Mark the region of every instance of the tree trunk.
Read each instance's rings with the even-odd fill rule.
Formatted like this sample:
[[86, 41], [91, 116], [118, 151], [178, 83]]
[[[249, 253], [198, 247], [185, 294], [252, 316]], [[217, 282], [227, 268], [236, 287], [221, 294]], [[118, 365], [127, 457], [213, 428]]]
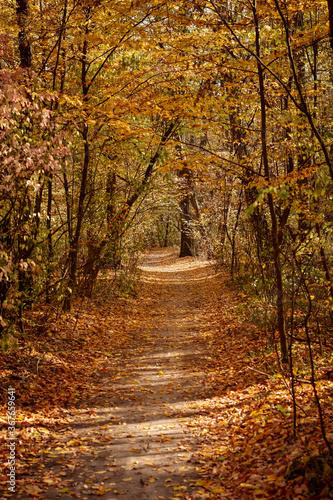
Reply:
[[[88, 172], [90, 164], [90, 146], [88, 132], [88, 123], [83, 123], [82, 137], [84, 148], [84, 156], [79, 198], [77, 212], [77, 217], [75, 232], [70, 240], [69, 259], [69, 274], [66, 293], [63, 306], [63, 312], [70, 312], [73, 293], [76, 285], [79, 247], [82, 226], [85, 213], [85, 201], [88, 176]], [[89, 66], [87, 62], [88, 42], [86, 38], [83, 43], [81, 65], [81, 80], [83, 99], [84, 104], [88, 101], [88, 96], [89, 86], [87, 80], [87, 74]], [[89, 33], [88, 21], [90, 16], [90, 9], [88, 8], [86, 12], [86, 18], [87, 22], [85, 30], [85, 34], [88, 35]]]
[[69, 275], [66, 295], [63, 306], [64, 312], [69, 312], [71, 308], [72, 295], [76, 284], [78, 258], [79, 244], [83, 220], [85, 211], [84, 208], [84, 204], [86, 193], [87, 179], [90, 160], [90, 147], [88, 135], [88, 125], [84, 124], [83, 132], [84, 150], [84, 161], [82, 174], [78, 207], [77, 214], [77, 222], [74, 235], [70, 242], [69, 259]]
[[333, 50], [333, 0], [327, 0], [329, 15], [329, 25], [330, 41], [331, 47]]
[[169, 247], [168, 246], [168, 236], [169, 234], [170, 218], [168, 214], [165, 228], [165, 232], [163, 246], [165, 248]]
[[30, 43], [27, 37], [26, 28], [27, 20], [29, 9], [28, 0], [16, 0], [17, 7], [16, 9], [17, 19], [18, 25], [20, 29], [18, 35], [19, 43], [20, 63], [20, 67], [26, 69], [32, 67], [32, 55], [31, 50]]
[[48, 257], [48, 264], [46, 272], [46, 304], [51, 302], [50, 294], [50, 290], [51, 270], [50, 265], [53, 259], [53, 249], [52, 234], [51, 230], [52, 226], [51, 227], [52, 215], [52, 197], [53, 199], [52, 187], [53, 177], [51, 173], [48, 180], [48, 189], [47, 212], [47, 223], [46, 221], [47, 229], [47, 235]]
[[181, 245], [179, 257], [193, 256], [192, 250], [193, 246], [193, 238], [191, 234], [191, 230], [190, 226], [191, 218], [189, 211], [190, 204], [189, 199], [189, 194], [187, 194], [181, 201], [179, 205], [180, 209], [181, 225]]
[[[271, 219], [271, 232], [273, 252], [277, 289], [277, 301], [278, 329], [280, 338], [281, 356], [282, 363], [288, 363], [288, 349], [286, 332], [285, 327], [285, 313], [283, 279], [280, 257], [279, 232], [278, 222], [272, 193], [268, 193], [268, 202]], [[270, 181], [270, 175], [268, 155], [267, 144], [267, 125], [266, 104], [264, 80], [263, 68], [260, 59], [260, 43], [259, 22], [256, 7], [254, 2], [253, 7], [253, 12], [255, 25], [256, 43], [257, 66], [259, 82], [261, 113], [261, 131], [262, 153], [262, 157], [264, 168], [265, 176], [268, 182]]]
[[190, 175], [191, 177], [191, 171], [185, 167], [177, 172], [180, 188], [182, 190], [182, 194], [181, 199], [179, 205], [181, 224], [181, 245], [179, 257], [193, 256], [193, 237], [191, 228], [190, 224], [192, 219], [190, 213], [191, 182]]

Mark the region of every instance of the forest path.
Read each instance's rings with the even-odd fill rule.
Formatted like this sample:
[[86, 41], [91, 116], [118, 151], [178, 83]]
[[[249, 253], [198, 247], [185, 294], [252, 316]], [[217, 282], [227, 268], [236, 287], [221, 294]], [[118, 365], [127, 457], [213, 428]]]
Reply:
[[[93, 410], [87, 413], [79, 412], [65, 432], [71, 431], [73, 442], [77, 448], [76, 463], [73, 456], [71, 462], [73, 468], [64, 480], [64, 486], [59, 497], [59, 489], [49, 488], [46, 498], [66, 498], [68, 494], [81, 498], [101, 496], [106, 499], [117, 498], [150, 500], [188, 498], [203, 498], [202, 494], [198, 493], [196, 466], [191, 458], [196, 446], [196, 440], [190, 427], [198, 410], [195, 402], [209, 397], [205, 384], [205, 376], [203, 370], [210, 358], [210, 353], [200, 333], [202, 318], [198, 315], [209, 292], [209, 283], [217, 276], [211, 263], [190, 258], [178, 259], [177, 254], [169, 249], [154, 251], [143, 259], [140, 267], [142, 272], [140, 295], [144, 302], [146, 297], [152, 304], [141, 332], [133, 332], [132, 342], [123, 348], [121, 354], [99, 381], [103, 386], [103, 393], [110, 393], [107, 402], [98, 400], [92, 402]], [[96, 451], [84, 453], [84, 440], [95, 443]]]
[[[299, 500], [331, 498], [333, 470], [320, 474], [311, 469], [309, 475], [300, 465], [310, 450], [315, 460], [323, 456], [316, 408], [303, 390], [301, 402], [306, 409], [302, 428], [309, 446], [305, 448], [302, 440], [295, 441], [288, 383], [281, 374], [274, 348], [266, 343], [265, 334], [250, 321], [258, 311], [247, 307], [241, 287], [227, 287], [228, 276], [222, 269], [217, 273], [212, 263], [189, 257], [180, 260], [172, 249], [159, 249], [145, 256], [141, 263], [141, 277], [136, 298], [110, 295], [110, 275], [102, 276], [94, 298], [76, 304], [76, 310], [59, 320], [57, 329], [32, 338], [34, 348], [24, 345], [5, 360], [8, 372], [21, 374], [12, 379], [18, 398], [17, 427], [17, 498], [53, 500], [75, 498], [86, 500], [92, 498], [138, 500], [223, 500]], [[0, 453], [8, 457], [5, 438]], [[14, 497], [8, 492], [0, 499]], [[328, 381], [328, 390], [332, 392], [332, 383]], [[6, 487], [6, 476], [0, 482]]]

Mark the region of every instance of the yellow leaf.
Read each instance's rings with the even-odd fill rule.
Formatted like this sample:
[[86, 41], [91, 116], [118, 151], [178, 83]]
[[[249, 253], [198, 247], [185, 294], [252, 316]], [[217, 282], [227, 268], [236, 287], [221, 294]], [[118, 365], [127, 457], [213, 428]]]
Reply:
[[266, 479], [263, 481], [270, 482], [275, 482], [277, 480], [277, 476], [275, 475], [268, 475]]
[[98, 490], [93, 493], [96, 495], [101, 496], [110, 491], [111, 491], [111, 488], [105, 488], [101, 486], [100, 486]]
[[43, 492], [42, 491], [37, 485], [25, 485], [25, 492], [31, 495], [38, 495]]
[[196, 481], [195, 486], [200, 486], [205, 487], [207, 485], [206, 481], [205, 481], [199, 480], [201, 481]]
[[255, 486], [249, 483], [241, 483], [240, 486], [243, 487], [253, 489], [255, 489]]
[[224, 489], [220, 486], [216, 486], [218, 487], [214, 487], [211, 491], [215, 493], [223, 493], [224, 491]]
[[49, 485], [53, 485], [57, 484], [58, 480], [55, 478], [44, 478], [43, 481], [43, 483], [45, 483]]

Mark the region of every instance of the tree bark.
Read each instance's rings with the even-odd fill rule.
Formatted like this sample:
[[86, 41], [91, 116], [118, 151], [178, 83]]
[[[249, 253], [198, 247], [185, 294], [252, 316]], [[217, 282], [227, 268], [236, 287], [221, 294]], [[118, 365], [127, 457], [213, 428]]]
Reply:
[[90, 147], [88, 135], [88, 125], [84, 124], [82, 136], [83, 136], [84, 146], [84, 160], [81, 180], [79, 200], [77, 212], [77, 221], [74, 235], [70, 242], [69, 259], [69, 276], [66, 295], [63, 307], [64, 312], [69, 312], [71, 308], [71, 304], [72, 296], [76, 283], [78, 259], [79, 246], [81, 231], [85, 210], [84, 204], [86, 193], [87, 179], [90, 160]]
[[[73, 293], [76, 286], [77, 277], [78, 257], [81, 233], [82, 226], [85, 213], [85, 202], [89, 168], [90, 166], [90, 153], [89, 130], [88, 124], [86, 122], [83, 124], [82, 137], [84, 151], [83, 166], [82, 170], [79, 197], [76, 220], [76, 227], [72, 237], [70, 240], [69, 259], [69, 273], [66, 293], [63, 306], [63, 312], [70, 312]], [[87, 80], [87, 76], [89, 65], [87, 61], [88, 45], [88, 41], [86, 37], [83, 41], [81, 64], [81, 79], [83, 102], [87, 104], [88, 100], [89, 84]], [[85, 31], [86, 36], [89, 34], [88, 22], [90, 18], [90, 8], [87, 8], [86, 13], [86, 19], [87, 21]]]
[[[273, 255], [275, 270], [277, 290], [277, 298], [276, 302], [277, 306], [278, 324], [278, 329], [280, 338], [281, 356], [282, 363], [288, 363], [288, 349], [285, 325], [285, 312], [283, 279], [280, 255], [279, 232], [278, 222], [272, 193], [268, 192], [268, 202], [271, 220], [271, 231]], [[259, 22], [255, 2], [253, 5], [253, 12], [255, 27], [257, 64], [259, 83], [261, 115], [261, 128], [262, 158], [266, 180], [270, 182], [270, 174], [268, 154], [267, 143], [267, 123], [266, 104], [264, 80], [264, 75], [260, 57], [260, 41]]]
[[17, 18], [18, 25], [20, 29], [18, 35], [19, 43], [20, 63], [20, 67], [26, 69], [32, 67], [32, 56], [30, 43], [28, 39], [26, 31], [26, 27], [27, 19], [29, 11], [29, 7], [28, 0], [16, 0], [16, 4], [17, 6], [16, 10]]
[[191, 235], [190, 223], [191, 219], [189, 211], [189, 195], [186, 195], [184, 199], [179, 203], [181, 218], [181, 245], [179, 257], [193, 256], [192, 248], [193, 246], [193, 239]]
[[333, 0], [327, 0], [329, 15], [329, 21], [330, 37], [330, 41], [331, 47], [333, 50]]
[[181, 239], [180, 252], [179, 257], [193, 256], [193, 238], [191, 229], [190, 225], [192, 219], [190, 213], [191, 182], [190, 179], [191, 173], [188, 168], [185, 167], [177, 172], [180, 188], [182, 192], [181, 199], [179, 203], [180, 216], [181, 224]]

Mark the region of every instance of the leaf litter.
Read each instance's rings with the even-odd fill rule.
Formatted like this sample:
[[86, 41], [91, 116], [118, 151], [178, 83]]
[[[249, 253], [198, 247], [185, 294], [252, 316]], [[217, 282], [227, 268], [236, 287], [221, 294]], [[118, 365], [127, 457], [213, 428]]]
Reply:
[[[244, 295], [226, 285], [228, 276], [211, 263], [192, 258], [178, 259], [176, 253], [168, 248], [149, 253], [141, 263], [141, 280], [136, 298], [107, 297], [101, 290], [94, 299], [77, 304], [77, 309], [55, 322], [46, 324], [42, 333], [31, 327], [26, 338], [20, 341], [17, 349], [1, 354], [2, 403], [1, 414], [1, 452], [4, 465], [6, 461], [6, 389], [15, 386], [17, 399], [17, 487], [20, 498], [87, 498], [98, 495], [106, 499], [122, 497], [126, 499], [215, 499], [226, 498], [257, 499], [272, 498], [279, 499], [332, 498], [331, 488], [332, 470], [327, 461], [318, 462], [325, 453], [321, 444], [319, 425], [309, 386], [299, 388], [299, 404], [304, 406], [299, 439], [294, 440], [288, 380], [281, 375], [274, 350], [267, 345], [262, 332], [238, 313], [238, 304], [244, 305]], [[320, 389], [326, 412], [331, 410], [332, 381], [322, 379]], [[8, 470], [5, 466], [1, 482], [5, 497], [12, 495], [5, 490]], [[320, 469], [315, 478], [311, 461]], [[38, 323], [38, 311], [30, 314]]]

